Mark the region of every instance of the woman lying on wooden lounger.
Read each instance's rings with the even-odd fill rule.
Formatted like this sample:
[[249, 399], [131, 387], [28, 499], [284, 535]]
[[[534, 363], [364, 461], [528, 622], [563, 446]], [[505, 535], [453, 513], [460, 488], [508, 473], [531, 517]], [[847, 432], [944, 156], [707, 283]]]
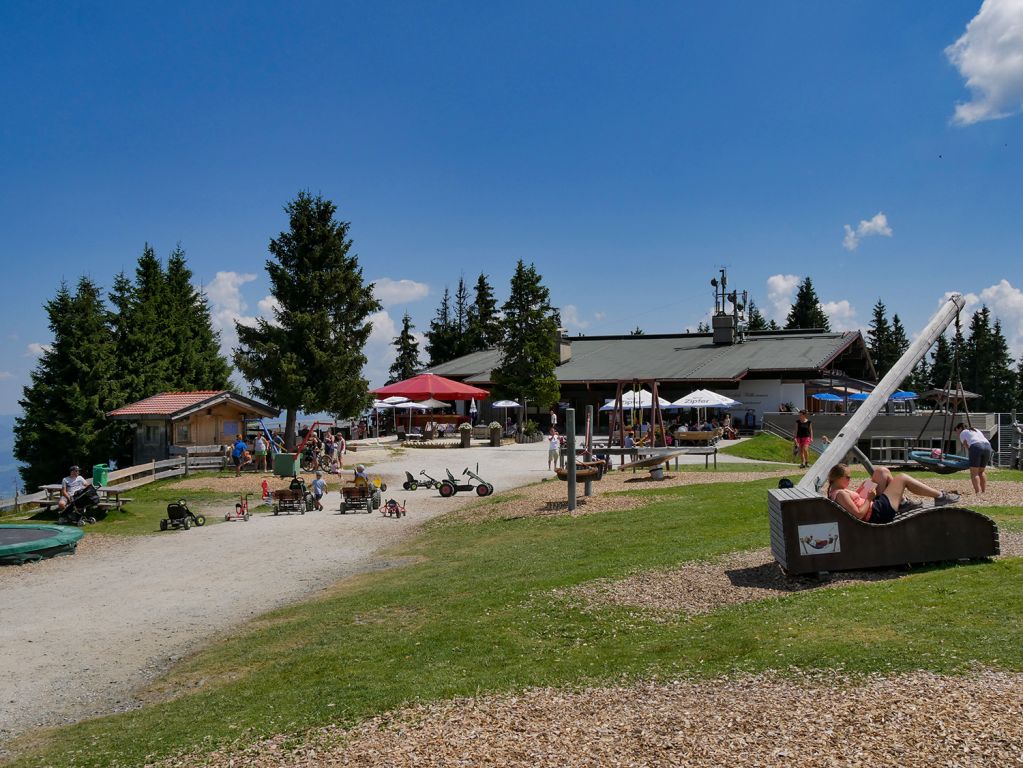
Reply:
[[959, 502], [959, 494], [939, 491], [905, 474], [893, 475], [889, 469], [881, 466], [875, 469], [870, 480], [865, 482], [855, 490], [848, 489], [851, 477], [848, 465], [838, 464], [829, 471], [828, 497], [858, 519], [875, 524], [884, 524], [892, 521], [898, 512], [908, 512], [923, 505], [918, 502], [908, 501], [903, 498], [906, 491], [935, 500], [935, 507]]

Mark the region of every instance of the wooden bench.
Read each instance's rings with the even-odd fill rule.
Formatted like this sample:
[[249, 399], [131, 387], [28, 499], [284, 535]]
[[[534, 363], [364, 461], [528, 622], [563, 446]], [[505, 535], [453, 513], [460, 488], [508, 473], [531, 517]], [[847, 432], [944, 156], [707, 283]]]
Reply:
[[867, 523], [854, 517], [836, 503], [810, 490], [796, 487], [769, 490], [770, 533], [772, 553], [783, 570], [792, 575], [872, 568], [903, 566], [910, 564], [989, 558], [1000, 552], [998, 528], [992, 519], [975, 511], [952, 506], [926, 507], [897, 517], [893, 522], [881, 525]]
[[709, 446], [713, 445], [720, 439], [723, 434], [723, 429], [719, 429], [711, 431], [681, 431], [674, 433], [673, 437], [677, 446], [684, 446], [688, 445], [697, 446]]

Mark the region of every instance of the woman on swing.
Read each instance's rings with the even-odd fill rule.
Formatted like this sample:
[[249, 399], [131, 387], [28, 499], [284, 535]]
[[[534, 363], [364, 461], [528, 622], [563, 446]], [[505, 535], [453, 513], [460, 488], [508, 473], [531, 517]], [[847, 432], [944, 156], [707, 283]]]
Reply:
[[849, 490], [851, 475], [847, 464], [838, 464], [830, 470], [828, 477], [828, 497], [858, 519], [874, 524], [890, 523], [898, 512], [909, 512], [922, 506], [921, 502], [903, 500], [906, 491], [935, 500], [935, 507], [959, 502], [960, 496], [956, 493], [939, 491], [905, 474], [894, 475], [887, 467], [876, 467], [870, 480], [855, 490]]

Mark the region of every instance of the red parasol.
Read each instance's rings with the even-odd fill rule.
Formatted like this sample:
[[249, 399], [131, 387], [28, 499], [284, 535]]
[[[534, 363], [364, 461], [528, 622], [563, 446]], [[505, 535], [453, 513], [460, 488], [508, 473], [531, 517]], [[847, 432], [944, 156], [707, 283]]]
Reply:
[[434, 374], [427, 373], [402, 381], [369, 391], [378, 397], [403, 396], [413, 400], [423, 400], [429, 398], [434, 398], [440, 400], [480, 400], [490, 396], [488, 391]]

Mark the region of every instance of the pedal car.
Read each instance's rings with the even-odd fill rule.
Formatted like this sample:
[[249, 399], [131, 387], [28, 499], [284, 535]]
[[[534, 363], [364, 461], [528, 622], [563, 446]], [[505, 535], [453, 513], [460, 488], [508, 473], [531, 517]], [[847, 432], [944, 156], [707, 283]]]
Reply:
[[341, 487], [341, 501], [340, 510], [341, 514], [345, 514], [349, 511], [362, 511], [368, 513], [380, 508], [382, 499], [380, 490], [370, 483], [357, 481], [344, 483]]
[[493, 486], [485, 481], [469, 468], [465, 468], [463, 474], [478, 482], [476, 486], [469, 482], [461, 483], [451, 474], [450, 470], [446, 470], [447, 478], [440, 483], [439, 492], [441, 496], [447, 498], [452, 496], [459, 491], [470, 491], [475, 490], [478, 496], [485, 497], [491, 495], [494, 490]]
[[191, 512], [184, 500], [179, 500], [178, 502], [167, 505], [167, 518], [160, 521], [160, 530], [165, 532], [169, 528], [182, 528], [187, 531], [192, 525], [200, 527], [204, 525], [206, 521], [205, 517], [201, 514], [197, 515]]

